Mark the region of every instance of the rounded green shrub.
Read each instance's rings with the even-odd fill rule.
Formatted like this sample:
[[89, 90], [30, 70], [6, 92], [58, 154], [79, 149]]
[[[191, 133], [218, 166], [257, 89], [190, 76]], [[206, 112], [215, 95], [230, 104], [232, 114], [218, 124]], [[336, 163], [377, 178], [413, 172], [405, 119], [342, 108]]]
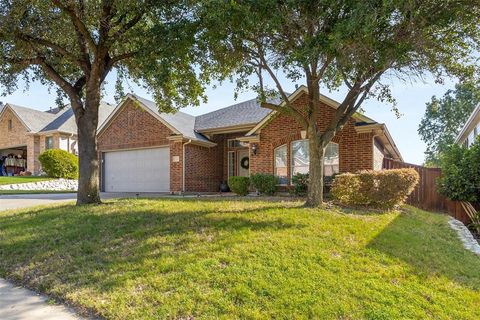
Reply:
[[300, 173], [296, 173], [298, 174], [293, 175], [292, 180], [293, 189], [293, 193], [297, 196], [305, 196], [307, 193], [309, 181], [309, 175], [308, 173], [304, 174]]
[[55, 178], [78, 179], [78, 157], [66, 151], [58, 149], [50, 149], [40, 154], [39, 158], [43, 171], [50, 177]]
[[278, 183], [278, 178], [275, 176], [271, 174], [258, 173], [256, 174], [251, 175], [250, 179], [253, 186], [260, 194], [272, 195], [274, 194], [276, 190], [276, 186]]
[[231, 191], [237, 194], [242, 196], [246, 196], [248, 194], [248, 190], [250, 185], [250, 181], [249, 177], [235, 176], [229, 177], [228, 184], [228, 185]]
[[362, 171], [356, 174], [348, 173], [337, 175], [333, 182], [331, 190], [331, 197], [341, 204], [349, 205], [388, 209], [392, 208], [403, 203], [414, 189], [419, 180], [419, 174], [414, 168], [405, 168], [403, 169], [398, 169], [374, 171]]
[[441, 164], [442, 174], [438, 182], [439, 190], [442, 194], [452, 200], [474, 202], [480, 201], [480, 138], [477, 138], [474, 144], [468, 148], [458, 145], [453, 145], [441, 155]]

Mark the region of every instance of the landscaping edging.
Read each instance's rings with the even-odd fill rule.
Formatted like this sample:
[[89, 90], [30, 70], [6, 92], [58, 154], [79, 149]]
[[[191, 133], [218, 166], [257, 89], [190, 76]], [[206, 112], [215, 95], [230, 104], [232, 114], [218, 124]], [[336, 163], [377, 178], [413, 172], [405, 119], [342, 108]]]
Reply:
[[467, 227], [460, 221], [456, 219], [450, 217], [449, 224], [454, 231], [456, 231], [465, 248], [473, 252], [478, 255], [480, 255], [480, 246], [476, 239], [473, 236]]
[[35, 182], [25, 183], [5, 185], [0, 185], [0, 190], [19, 190], [44, 191], [42, 190], [49, 191], [63, 191], [67, 190], [76, 191], [78, 188], [78, 180], [62, 179], [56, 179], [54, 180], [41, 181]]

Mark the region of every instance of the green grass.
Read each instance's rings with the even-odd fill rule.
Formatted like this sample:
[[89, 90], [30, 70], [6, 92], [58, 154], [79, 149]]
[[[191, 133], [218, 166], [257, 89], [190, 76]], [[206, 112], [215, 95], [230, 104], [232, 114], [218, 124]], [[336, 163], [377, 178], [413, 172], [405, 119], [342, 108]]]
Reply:
[[111, 319], [269, 318], [372, 319], [477, 319], [480, 302], [480, 257], [464, 249], [453, 231], [448, 227], [446, 216], [408, 208], [403, 212], [375, 213], [352, 211], [304, 209], [296, 202], [234, 201], [157, 199], [114, 200], [102, 205], [77, 208], [72, 205], [0, 213], [0, 274], [74, 305], [78, 308]]
[[11, 177], [5, 176], [0, 176], [0, 185], [17, 184], [35, 182], [52, 180], [52, 178], [45, 177], [29, 176], [24, 176], [26, 177], [20, 176]]

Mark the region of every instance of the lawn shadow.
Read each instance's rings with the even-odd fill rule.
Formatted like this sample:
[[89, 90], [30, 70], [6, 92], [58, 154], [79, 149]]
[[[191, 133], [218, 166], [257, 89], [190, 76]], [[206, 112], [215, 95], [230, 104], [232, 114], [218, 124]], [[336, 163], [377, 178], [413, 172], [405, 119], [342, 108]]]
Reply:
[[[281, 216], [270, 217], [264, 215], [260, 220], [250, 213], [260, 213], [278, 207], [268, 203], [258, 208], [230, 211], [226, 208], [201, 208], [197, 210], [178, 208], [176, 212], [133, 205], [118, 211], [113, 210], [106, 214], [102, 212], [116, 207], [108, 204], [78, 208], [66, 204], [52, 208], [41, 208], [16, 214], [0, 217], [0, 272], [5, 276], [12, 278], [25, 285], [38, 288], [47, 293], [52, 293], [48, 290], [59, 282], [73, 286], [77, 289], [95, 288], [103, 290], [114, 290], [117, 286], [122, 288], [134, 269], [143, 266], [143, 261], [160, 259], [189, 262], [207, 252], [214, 255], [216, 251], [228, 252], [229, 247], [238, 244], [229, 238], [236, 233], [266, 231], [270, 232], [293, 228], [302, 229], [304, 225], [283, 220]], [[123, 270], [128, 276], [122, 277], [107, 270]], [[175, 201], [180, 205], [186, 200], [163, 200], [168, 202]], [[203, 246], [209, 243], [217, 244], [205, 250]], [[62, 300], [62, 295], [53, 297]]]
[[368, 244], [367, 248], [381, 252], [395, 259], [399, 259], [412, 267], [414, 272], [421, 277], [444, 276], [462, 285], [480, 291], [480, 258], [464, 248], [457, 236], [450, 228], [445, 218], [441, 214], [417, 211], [413, 213], [408, 210], [401, 213], [390, 223]]

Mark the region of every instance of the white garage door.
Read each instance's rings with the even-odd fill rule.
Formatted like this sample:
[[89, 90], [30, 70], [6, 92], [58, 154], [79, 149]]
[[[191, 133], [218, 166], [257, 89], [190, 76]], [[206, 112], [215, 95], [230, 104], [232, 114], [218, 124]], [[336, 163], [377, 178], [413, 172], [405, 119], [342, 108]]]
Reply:
[[163, 148], [147, 149], [132, 150], [109, 152], [104, 153], [104, 190], [107, 192], [168, 192], [170, 189], [170, 177], [169, 150], [168, 146]]

